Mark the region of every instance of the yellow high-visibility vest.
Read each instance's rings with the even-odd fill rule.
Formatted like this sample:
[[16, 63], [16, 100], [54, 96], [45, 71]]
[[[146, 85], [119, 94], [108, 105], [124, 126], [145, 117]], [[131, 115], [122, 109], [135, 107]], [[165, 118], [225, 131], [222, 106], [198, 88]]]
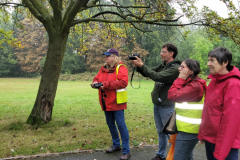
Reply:
[[200, 125], [201, 123], [201, 118], [202, 114], [203, 104], [193, 104], [193, 102], [189, 103], [183, 102], [185, 103], [176, 103], [175, 107], [176, 115], [176, 120], [177, 130], [180, 131], [189, 133], [198, 134]]
[[[122, 88], [124, 89], [116, 89], [116, 100], [117, 104], [127, 103], [127, 88]], [[126, 67], [127, 69], [127, 66], [123, 64], [119, 64], [116, 68], [116, 78], [118, 81], [117, 77], [120, 65], [121, 66], [122, 65]]]

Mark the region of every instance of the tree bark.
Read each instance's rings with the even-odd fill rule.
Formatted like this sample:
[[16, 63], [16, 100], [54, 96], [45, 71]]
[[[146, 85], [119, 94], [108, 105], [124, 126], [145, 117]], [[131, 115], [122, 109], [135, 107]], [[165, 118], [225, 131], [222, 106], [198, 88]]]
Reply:
[[68, 36], [69, 32], [68, 32], [64, 34], [51, 34], [51, 36], [49, 36], [49, 42], [47, 55], [46, 60], [43, 71], [37, 96], [35, 102], [34, 106], [30, 115], [27, 120], [27, 123], [32, 125], [37, 124], [42, 124], [50, 122], [52, 118], [52, 112], [54, 104], [54, 101], [57, 89], [58, 81], [61, 69], [64, 54], [66, 46]]

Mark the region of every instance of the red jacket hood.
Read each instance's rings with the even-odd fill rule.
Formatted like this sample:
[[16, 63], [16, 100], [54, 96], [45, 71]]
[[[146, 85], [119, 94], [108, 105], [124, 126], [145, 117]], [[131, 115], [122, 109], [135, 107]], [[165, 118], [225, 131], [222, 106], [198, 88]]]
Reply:
[[197, 82], [201, 83], [204, 88], [205, 92], [207, 87], [206, 85], [206, 81], [202, 79], [197, 76], [196, 77], [194, 80], [195, 81], [199, 81]]
[[202, 87], [203, 85], [204, 91], [205, 92], [207, 87], [206, 82], [206, 81], [197, 76], [192, 80], [193, 79], [189, 78], [185, 81], [185, 84], [190, 82], [191, 80], [197, 82], [201, 83]]
[[233, 67], [231, 71], [229, 71], [229, 73], [222, 75], [218, 74], [214, 75], [215, 74], [211, 74], [206, 78], [211, 79], [217, 80], [215, 81], [219, 83], [223, 81], [224, 81], [229, 78], [235, 77], [239, 79], [240, 79], [240, 72], [238, 68], [234, 66], [231, 67]]

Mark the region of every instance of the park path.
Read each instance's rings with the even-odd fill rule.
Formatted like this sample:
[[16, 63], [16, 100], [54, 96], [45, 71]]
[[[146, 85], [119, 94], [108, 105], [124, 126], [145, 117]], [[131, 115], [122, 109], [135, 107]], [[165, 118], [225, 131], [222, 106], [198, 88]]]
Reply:
[[[16, 157], [0, 159], [1, 160], [9, 160], [18, 159], [37, 160], [119, 160], [121, 155], [121, 152], [116, 152], [111, 154], [107, 154], [102, 150], [96, 150], [98, 151], [94, 151], [74, 152], [66, 152], [58, 154], [47, 154], [31, 156]], [[157, 148], [159, 148], [156, 146], [146, 146], [142, 147], [137, 147], [131, 148], [131, 156], [130, 160], [149, 160], [155, 156]], [[206, 160], [205, 149], [204, 145], [200, 144], [195, 147], [193, 155], [194, 155], [194, 160]], [[168, 146], [167, 151], [169, 148]]]

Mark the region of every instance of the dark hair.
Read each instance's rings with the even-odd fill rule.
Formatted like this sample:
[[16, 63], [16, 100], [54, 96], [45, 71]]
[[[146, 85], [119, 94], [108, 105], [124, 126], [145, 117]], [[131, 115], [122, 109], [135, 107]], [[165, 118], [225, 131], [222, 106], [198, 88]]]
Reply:
[[161, 47], [164, 48], [166, 47], [169, 52], [173, 52], [174, 54], [173, 53], [173, 58], [175, 58], [177, 56], [178, 52], [177, 47], [175, 45], [171, 44], [165, 44]]
[[228, 63], [226, 67], [229, 72], [232, 68], [231, 65], [232, 57], [232, 53], [227, 49], [223, 47], [219, 47], [213, 50], [208, 53], [208, 57], [215, 57], [217, 59], [218, 63], [222, 65], [224, 61], [225, 63], [228, 62]]
[[199, 62], [195, 60], [191, 59], [187, 59], [182, 62], [185, 62], [187, 66], [189, 69], [189, 70], [193, 71], [193, 75], [192, 78], [195, 78], [201, 71]]

